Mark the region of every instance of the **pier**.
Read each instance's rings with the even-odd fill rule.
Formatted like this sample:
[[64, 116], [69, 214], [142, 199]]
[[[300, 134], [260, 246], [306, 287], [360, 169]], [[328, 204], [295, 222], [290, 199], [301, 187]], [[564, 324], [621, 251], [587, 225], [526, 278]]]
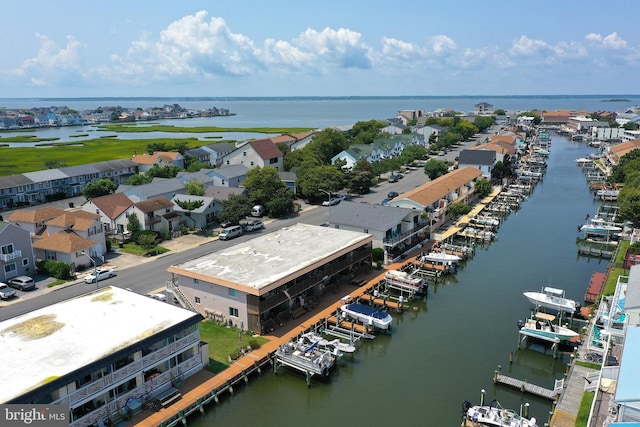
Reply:
[[500, 371], [501, 367], [499, 365], [499, 369], [494, 372], [493, 382], [496, 384], [500, 384], [519, 389], [521, 391], [551, 400], [556, 400], [557, 396], [562, 392], [564, 381], [564, 379], [559, 380], [555, 380], [555, 384], [553, 390], [542, 387], [528, 382], [501, 374]]

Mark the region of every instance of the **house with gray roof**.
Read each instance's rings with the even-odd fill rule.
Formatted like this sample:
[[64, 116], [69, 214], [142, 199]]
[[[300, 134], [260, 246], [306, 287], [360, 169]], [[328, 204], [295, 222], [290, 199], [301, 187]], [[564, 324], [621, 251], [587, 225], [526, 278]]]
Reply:
[[209, 186], [214, 185], [214, 178], [207, 174], [214, 169], [201, 169], [200, 171], [194, 172], [179, 172], [175, 178], [179, 180], [186, 184], [187, 182], [191, 181], [195, 181], [203, 183], [205, 189]]
[[213, 166], [218, 166], [222, 165], [224, 156], [228, 155], [236, 149], [235, 145], [225, 142], [219, 142], [221, 143], [210, 144], [205, 146], [199, 147], [209, 153], [209, 163]]
[[403, 236], [409, 236], [414, 233], [424, 224], [420, 224], [420, 211], [408, 208], [386, 206], [374, 204], [344, 201], [331, 208], [329, 223], [335, 228], [366, 233], [374, 235], [373, 247], [383, 248], [385, 252], [385, 263], [392, 261], [411, 248], [410, 242], [399, 238]]
[[482, 171], [483, 177], [490, 179], [492, 171], [497, 161], [497, 155], [496, 151], [490, 150], [471, 150], [465, 149], [460, 151], [458, 162], [460, 169], [469, 166], [473, 167]]
[[213, 185], [220, 187], [239, 187], [246, 177], [249, 169], [247, 166], [240, 164], [236, 165], [225, 166], [205, 172], [213, 179]]
[[35, 263], [30, 232], [16, 225], [4, 221], [0, 221], [0, 282], [7, 282], [8, 280], [21, 275], [31, 275], [35, 273]]
[[135, 203], [153, 198], [162, 196], [169, 200], [170, 200], [177, 194], [186, 194], [186, 186], [184, 182], [175, 178], [154, 178], [151, 183], [136, 186], [128, 185], [120, 185], [115, 192], [123, 193]]
[[[217, 205], [213, 197], [188, 195], [182, 194], [176, 194], [171, 201], [174, 205], [172, 210], [180, 216], [180, 222], [189, 228], [200, 229], [205, 229], [216, 221], [217, 207], [222, 205]], [[186, 202], [187, 201], [202, 201], [202, 206], [191, 211], [184, 209], [177, 204], [176, 201]]]

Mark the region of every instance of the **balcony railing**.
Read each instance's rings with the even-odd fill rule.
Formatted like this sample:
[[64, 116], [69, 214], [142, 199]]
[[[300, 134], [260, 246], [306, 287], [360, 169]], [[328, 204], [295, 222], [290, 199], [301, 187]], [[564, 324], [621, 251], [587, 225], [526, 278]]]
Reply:
[[199, 330], [186, 336], [162, 348], [111, 373], [107, 374], [101, 378], [88, 384], [53, 403], [58, 403], [67, 404], [72, 407], [76, 403], [93, 395], [105, 389], [110, 385], [130, 376], [141, 372], [146, 368], [152, 366], [158, 361], [163, 359], [195, 343], [200, 342]]
[[386, 245], [392, 246], [408, 238], [420, 233], [424, 231], [429, 232], [429, 222], [422, 221], [417, 224], [415, 228], [399, 234], [390, 238], [383, 239], [383, 243]]
[[0, 260], [5, 261], [10, 261], [17, 258], [22, 256], [22, 254], [21, 250], [14, 250], [14, 252], [6, 254], [0, 254]]

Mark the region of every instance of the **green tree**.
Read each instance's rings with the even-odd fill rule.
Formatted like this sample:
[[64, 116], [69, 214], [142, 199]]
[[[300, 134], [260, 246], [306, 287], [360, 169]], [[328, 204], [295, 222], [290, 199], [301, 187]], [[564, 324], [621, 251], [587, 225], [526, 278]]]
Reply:
[[620, 209], [619, 212], [620, 219], [630, 221], [636, 228], [640, 226], [640, 187], [625, 186], [619, 193], [617, 202]]
[[503, 109], [496, 109], [498, 110], [494, 110], [494, 115], [499, 116], [501, 116], [506, 115], [506, 111]]
[[291, 214], [293, 211], [294, 203], [294, 195], [292, 191], [285, 186], [277, 190], [271, 199], [265, 205], [270, 217], [279, 218]]
[[277, 169], [270, 166], [266, 166], [264, 167], [254, 167], [247, 172], [247, 176], [243, 183], [243, 185], [246, 189], [249, 199], [255, 204], [267, 205], [268, 203], [280, 189], [286, 188], [286, 184], [279, 177]]
[[45, 167], [48, 169], [55, 169], [65, 167], [67, 166], [66, 162], [55, 160], [50, 160], [45, 162]]
[[495, 117], [491, 116], [477, 116], [474, 121], [474, 124], [477, 128], [479, 132], [482, 132], [490, 127], [495, 124]]
[[467, 214], [468, 213], [472, 210], [471, 206], [463, 202], [455, 202], [448, 206], [447, 211], [452, 217], [456, 219], [463, 215]]
[[134, 234], [141, 230], [141, 224], [136, 213], [134, 212], [129, 215], [128, 222], [126, 227], [129, 232], [133, 234]]
[[197, 209], [198, 209], [204, 205], [204, 201], [199, 199], [193, 200], [189, 199], [187, 200], [181, 200], [177, 199], [173, 202], [185, 211], [185, 215], [193, 222], [193, 230], [196, 226], [196, 221], [192, 217], [192, 212]]
[[230, 195], [227, 200], [223, 201], [223, 207], [220, 215], [221, 219], [230, 221], [235, 224], [239, 223], [240, 220], [250, 215], [253, 204], [251, 200], [246, 195], [242, 194], [242, 195]]
[[128, 178], [125, 182], [126, 185], [130, 185], [134, 186], [141, 185], [149, 183], [153, 180], [153, 177], [145, 174], [136, 174]]
[[399, 157], [402, 164], [408, 164], [416, 160], [421, 158], [427, 154], [427, 150], [423, 146], [412, 144], [405, 147]]
[[199, 181], [193, 180], [189, 181], [187, 181], [185, 185], [186, 189], [186, 195], [203, 196], [205, 195], [204, 183]]
[[617, 165], [614, 166], [610, 175], [607, 179], [608, 182], [613, 183], [625, 183], [628, 175], [640, 170], [640, 150], [634, 149], [622, 157]]
[[155, 234], [151, 233], [143, 233], [138, 237], [137, 244], [145, 250], [145, 254], [149, 254], [148, 253], [157, 246], [157, 238]]
[[181, 170], [181, 168], [175, 165], [165, 165], [161, 167], [157, 165], [153, 165], [146, 173], [147, 175], [152, 177], [169, 178], [175, 178]]
[[437, 178], [448, 173], [448, 167], [446, 162], [440, 160], [434, 159], [430, 159], [425, 165], [424, 169], [424, 173], [432, 180]]
[[497, 161], [492, 170], [491, 174], [492, 178], [499, 180], [503, 179], [509, 175], [509, 171], [508, 169], [502, 161]]
[[373, 174], [367, 170], [362, 170], [354, 173], [351, 177], [349, 184], [349, 188], [351, 192], [358, 194], [365, 194], [369, 193], [372, 183]]
[[103, 178], [105, 179], [97, 179], [89, 183], [82, 189], [82, 193], [87, 200], [94, 198], [114, 193], [117, 188], [113, 181], [109, 179]]
[[196, 157], [187, 157], [185, 160], [185, 170], [188, 172], [196, 172], [201, 170], [202, 169], [207, 169], [211, 168], [211, 164], [202, 162]]
[[342, 171], [333, 166], [314, 166], [309, 168], [305, 168], [297, 174], [297, 185], [303, 195], [313, 200], [321, 200], [327, 197], [320, 189], [333, 193], [335, 193], [344, 188], [344, 175]]
[[381, 129], [387, 126], [386, 122], [378, 120], [371, 120], [367, 121], [360, 121], [355, 123], [351, 129], [349, 133], [351, 137], [351, 144], [371, 144], [375, 139], [378, 135], [380, 130]]
[[330, 164], [332, 157], [339, 153], [348, 147], [348, 141], [343, 133], [335, 129], [328, 128], [313, 136], [313, 140], [304, 148], [305, 150], [314, 151], [319, 155], [322, 164]]
[[488, 179], [484, 178], [479, 178], [474, 184], [474, 193], [481, 199], [487, 197], [492, 191], [492, 187], [491, 183]]

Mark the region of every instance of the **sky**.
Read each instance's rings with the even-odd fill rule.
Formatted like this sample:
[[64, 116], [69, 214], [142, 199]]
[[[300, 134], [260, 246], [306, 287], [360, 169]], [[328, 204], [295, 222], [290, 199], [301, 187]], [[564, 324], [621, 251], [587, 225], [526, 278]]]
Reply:
[[399, 2], [376, 0], [243, 0], [187, 0], [177, 1], [149, 0], [97, 2], [84, 0], [3, 2], [0, 20], [0, 98], [101, 97], [243, 97], [298, 96], [418, 96], [640, 94], [640, 33], [637, 29], [640, 0], [620, 0], [614, 3], [589, 0], [540, 0], [533, 2], [510, 0], [478, 0]]

